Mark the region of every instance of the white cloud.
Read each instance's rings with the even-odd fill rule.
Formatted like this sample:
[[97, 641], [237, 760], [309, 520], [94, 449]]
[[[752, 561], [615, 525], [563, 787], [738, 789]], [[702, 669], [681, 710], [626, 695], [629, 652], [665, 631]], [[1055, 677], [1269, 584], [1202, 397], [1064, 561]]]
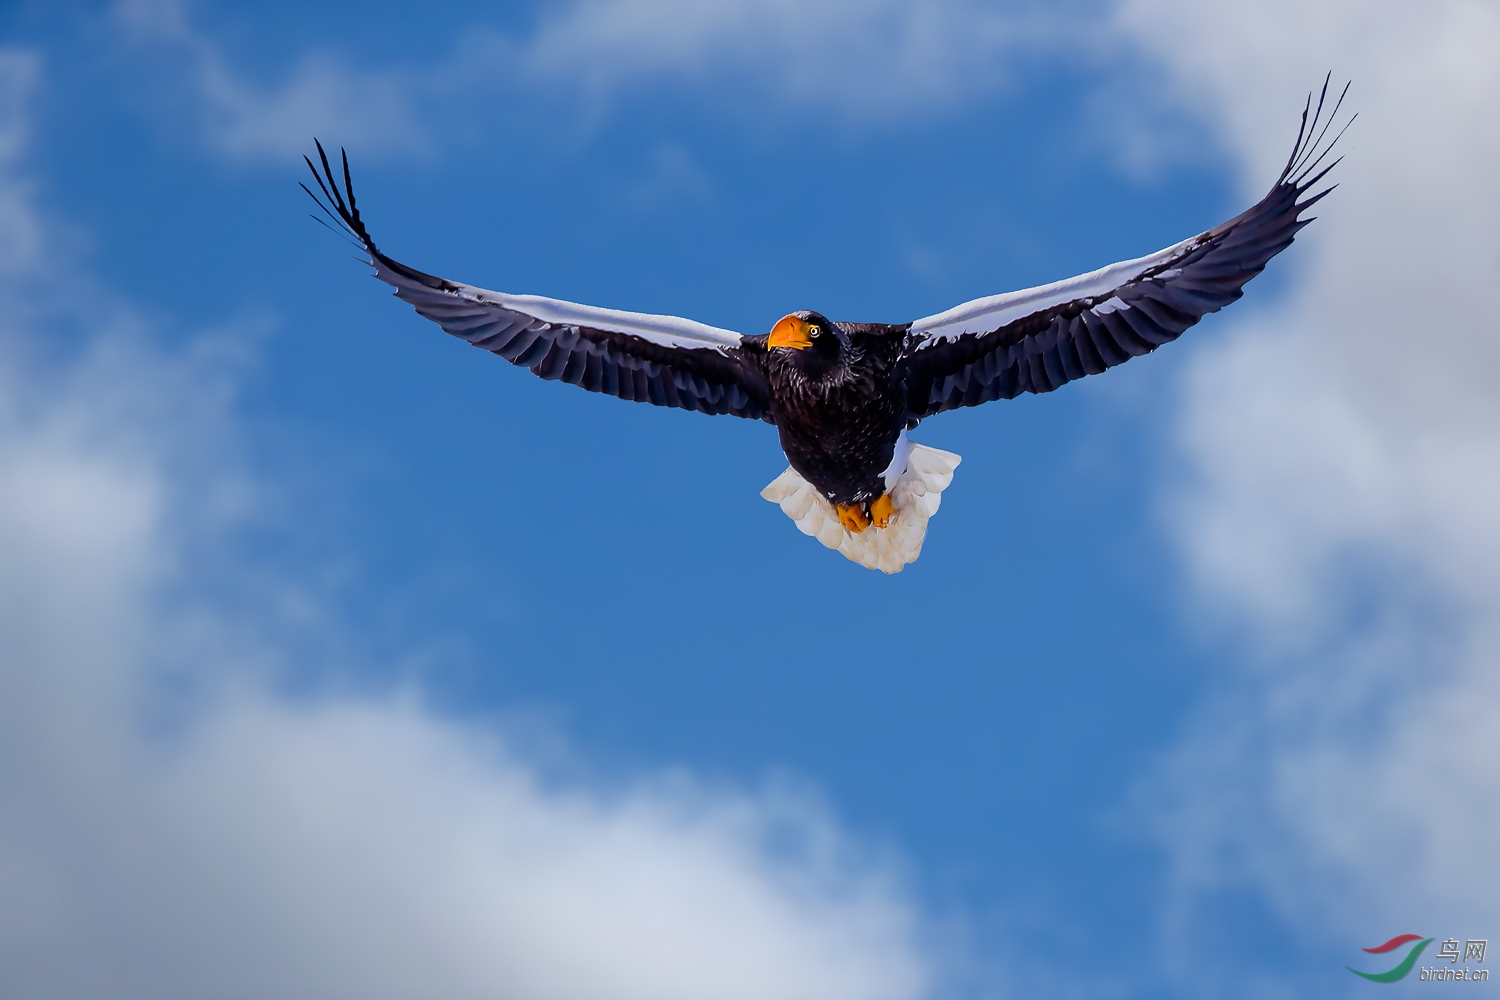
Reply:
[[1065, 11], [1096, 7], [1091, 1], [1048, 6], [1029, 1], [998, 5], [977, 0], [934, 0], [918, 4], [886, 0], [577, 0], [543, 6], [537, 27], [528, 34], [499, 32], [480, 21], [456, 26], [449, 51], [438, 58], [419, 52], [407, 68], [367, 68], [338, 48], [308, 49], [277, 83], [257, 82], [194, 18], [189, 0], [117, 0], [116, 19], [155, 61], [147, 77], [187, 72], [192, 101], [208, 146], [230, 159], [287, 158], [301, 154], [315, 133], [370, 152], [422, 153], [467, 135], [477, 120], [492, 130], [517, 127], [500, 108], [535, 105], [538, 98], [566, 96], [596, 109], [627, 90], [655, 85], [715, 88], [722, 109], [725, 97], [744, 97], [825, 111], [856, 121], [903, 119], [952, 106], [1003, 87], [1020, 61], [1046, 51], [1051, 60], [1096, 58], [1105, 37]]
[[[907, 998], [925, 994], [934, 970], [919, 942], [924, 927], [886, 862], [859, 849], [813, 801], [781, 790], [752, 794], [708, 787], [678, 772], [605, 788], [551, 778], [505, 733], [453, 725], [404, 697], [287, 702], [266, 691], [263, 664], [296, 655], [281, 641], [275, 619], [210, 597], [219, 578], [237, 575], [221, 537], [254, 495], [236, 462], [227, 378], [210, 351], [166, 356], [130, 330], [130, 311], [51, 259], [12, 159], [24, 146], [19, 96], [35, 64], [21, 53], [0, 54], [0, 205], [0, 244], [13, 265], [0, 278], [0, 552], [0, 938], [0, 982], [7, 997], [410, 997], [641, 998]], [[31, 322], [91, 326], [61, 360], [41, 346], [54, 327]], [[71, 317], [27, 304], [64, 288]], [[173, 677], [193, 682], [187, 695], [159, 683]]]
[[1491, 888], [1500, 874], [1492, 843], [1500, 822], [1500, 646], [1500, 327], [1489, 304], [1500, 281], [1500, 190], [1494, 182], [1500, 135], [1491, 124], [1500, 93], [1500, 9], [1483, 2], [1199, 4], [1166, 0], [1129, 0], [1119, 7], [1119, 26], [1173, 75], [1176, 92], [1217, 129], [1242, 163], [1245, 195], [1258, 195], [1286, 152], [1303, 92], [1328, 69], [1355, 82], [1350, 98], [1362, 117], [1347, 137], [1339, 187], [1282, 265], [1297, 268], [1297, 289], [1278, 311], [1241, 317], [1212, 344], [1202, 344], [1187, 384], [1180, 440], [1184, 471], [1166, 504], [1205, 611], [1238, 624], [1251, 649], [1240, 676], [1223, 684], [1166, 765], [1154, 792], [1173, 804], [1162, 827], [1188, 897], [1223, 886], [1254, 887], [1302, 930], [1362, 944], [1378, 929], [1423, 926], [1478, 934], [1500, 916]]
[[742, 80], [757, 90], [800, 104], [828, 107], [864, 119], [910, 114], [955, 103], [1003, 83], [1005, 64], [1050, 35], [1058, 16], [1031, 5], [1000, 6], [964, 0], [939, 0], [915, 4], [892, 0], [728, 0], [705, 4], [694, 0], [577, 0], [547, 17], [524, 49], [528, 66], [544, 77], [597, 94], [643, 80]]
[[431, 140], [413, 110], [421, 85], [412, 75], [390, 70], [376, 71], [352, 68], [344, 57], [331, 51], [306, 50], [284, 80], [274, 85], [257, 84], [233, 65], [218, 43], [192, 23], [185, 0], [121, 0], [116, 9], [118, 21], [156, 59], [164, 52], [183, 62], [193, 91], [204, 138], [212, 149], [232, 159], [293, 160], [306, 152], [313, 136], [334, 137], [337, 144], [358, 145], [365, 154], [397, 150], [409, 153], [426, 149]]

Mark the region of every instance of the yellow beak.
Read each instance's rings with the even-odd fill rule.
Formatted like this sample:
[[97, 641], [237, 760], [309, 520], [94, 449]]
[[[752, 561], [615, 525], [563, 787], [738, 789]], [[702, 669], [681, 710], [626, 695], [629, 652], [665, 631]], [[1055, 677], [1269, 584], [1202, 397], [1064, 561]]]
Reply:
[[787, 315], [777, 322], [770, 333], [767, 343], [770, 348], [782, 347], [800, 350], [812, 346], [812, 339], [809, 333], [810, 323], [793, 315]]

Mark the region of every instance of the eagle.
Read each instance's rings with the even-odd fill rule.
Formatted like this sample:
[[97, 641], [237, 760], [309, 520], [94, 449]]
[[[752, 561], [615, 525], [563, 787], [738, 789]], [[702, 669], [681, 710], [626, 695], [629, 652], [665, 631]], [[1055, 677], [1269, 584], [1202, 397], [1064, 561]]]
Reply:
[[1342, 157], [1322, 165], [1354, 117], [1325, 143], [1348, 91], [1347, 84], [1326, 117], [1327, 78], [1315, 106], [1309, 92], [1291, 154], [1268, 194], [1251, 208], [1220, 225], [1155, 253], [1039, 287], [979, 298], [914, 321], [896, 324], [835, 321], [812, 309], [784, 314], [765, 334], [747, 335], [682, 318], [595, 307], [551, 298], [492, 291], [431, 275], [398, 262], [378, 249], [357, 208], [346, 153], [337, 178], [322, 143], [314, 139], [319, 163], [304, 157], [322, 197], [301, 184], [330, 221], [366, 253], [377, 278], [443, 331], [542, 377], [631, 401], [763, 421], [776, 427], [789, 468], [762, 491], [806, 533], [868, 568], [895, 574], [919, 556], [928, 524], [960, 461], [959, 455], [911, 442], [907, 433], [937, 413], [1028, 393], [1044, 393], [1150, 353], [1242, 295], [1242, 288], [1312, 220], [1305, 212], [1337, 186], [1312, 191]]

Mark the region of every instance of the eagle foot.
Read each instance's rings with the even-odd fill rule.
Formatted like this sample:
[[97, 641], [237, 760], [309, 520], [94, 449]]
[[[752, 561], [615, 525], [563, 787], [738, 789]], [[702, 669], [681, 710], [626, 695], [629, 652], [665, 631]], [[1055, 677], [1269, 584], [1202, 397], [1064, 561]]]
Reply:
[[855, 534], [862, 532], [870, 524], [870, 520], [865, 511], [863, 504], [836, 504], [835, 508], [839, 521], [844, 528]]
[[883, 529], [887, 527], [891, 518], [894, 514], [894, 506], [889, 494], [883, 494], [870, 503], [870, 518], [876, 528]]

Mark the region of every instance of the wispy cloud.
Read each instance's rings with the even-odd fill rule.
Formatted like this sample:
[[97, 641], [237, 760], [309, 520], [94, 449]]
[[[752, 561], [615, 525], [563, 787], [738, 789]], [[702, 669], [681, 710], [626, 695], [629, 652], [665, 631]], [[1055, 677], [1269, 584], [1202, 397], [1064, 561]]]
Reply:
[[158, 58], [164, 52], [187, 76], [205, 142], [219, 154], [238, 160], [273, 158], [292, 161], [305, 152], [313, 135], [336, 136], [341, 143], [357, 144], [367, 153], [422, 151], [430, 146], [431, 136], [413, 109], [422, 92], [422, 81], [403, 71], [362, 69], [351, 65], [342, 54], [327, 50], [306, 50], [283, 80], [271, 85], [254, 83], [227, 55], [213, 38], [193, 23], [186, 0], [123, 0], [116, 7], [117, 20], [135, 43]]
[[956, 103], [995, 88], [1006, 80], [1006, 63], [1043, 39], [1051, 40], [1060, 17], [1035, 5], [997, 5], [955, 0], [913, 4], [890, 0], [736, 0], [701, 4], [690, 0], [578, 0], [549, 15], [524, 50], [528, 67], [541, 76], [595, 95], [646, 81], [738, 81], [768, 95], [801, 104], [825, 107], [860, 118], [901, 117]]
[[1373, 926], [1490, 926], [1500, 914], [1487, 888], [1500, 874], [1491, 843], [1500, 822], [1500, 674], [1496, 671], [1500, 624], [1500, 338], [1487, 306], [1500, 275], [1493, 234], [1500, 223], [1500, 194], [1493, 181], [1500, 134], [1484, 125], [1500, 97], [1500, 13], [1491, 5], [1460, 0], [1416, 7], [1346, 3], [1209, 6], [1164, 0], [1134, 0], [1121, 6], [1119, 24], [1176, 77], [1179, 91], [1242, 159], [1247, 194], [1258, 193], [1284, 153], [1302, 91], [1328, 68], [1355, 81], [1351, 98], [1362, 117], [1347, 137], [1339, 188], [1292, 252], [1300, 273], [1293, 297], [1273, 313], [1244, 318], [1200, 357], [1188, 380], [1180, 440], [1185, 472], [1166, 504], [1204, 610], [1236, 623], [1251, 649], [1241, 674], [1222, 683], [1161, 774], [1155, 802], [1171, 801], [1161, 833], [1177, 861], [1186, 901], [1220, 887], [1252, 888], [1302, 930], [1364, 938]]
[[[207, 353], [163, 354], [128, 319], [132, 310], [70, 273], [27, 233], [49, 229], [30, 204], [13, 158], [25, 148], [20, 96], [35, 67], [23, 53], [0, 56], [0, 205], [0, 246], [25, 267], [27, 282], [4, 281], [0, 352], [0, 859], [0, 965], [8, 994], [69, 997], [293, 997], [792, 998], [897, 1000], [924, 994], [934, 970], [920, 943], [924, 923], [885, 862], [863, 851], [806, 795], [713, 789], [679, 772], [604, 787], [555, 779], [530, 761], [523, 740], [492, 729], [459, 726], [426, 711], [410, 696], [281, 700], [259, 683], [263, 664], [300, 656], [273, 616], [211, 598], [215, 581], [240, 570], [222, 537], [253, 498], [253, 482], [234, 456], [235, 417], [226, 403], [234, 378]], [[48, 310], [9, 308], [50, 285], [68, 288], [88, 335], [69, 338], [69, 358], [42, 360], [35, 345], [54, 331]], [[191, 697], [172, 696], [165, 717], [163, 677], [191, 678]]]
[[587, 118], [620, 97], [644, 88], [689, 86], [713, 92], [721, 108], [748, 96], [756, 105], [811, 109], [854, 122], [904, 121], [991, 93], [1010, 81], [1014, 65], [1043, 51], [1076, 59], [1096, 51], [1099, 39], [1054, 5], [945, 0], [913, 5], [892, 0], [732, 0], [707, 4], [685, 0], [580, 0], [550, 5], [530, 33], [501, 32], [480, 22], [455, 27], [449, 50], [436, 60], [429, 52], [400, 67], [363, 67], [354, 54], [330, 48], [307, 49], [290, 72], [274, 83], [256, 82], [195, 19], [188, 0], [119, 0], [115, 16], [141, 51], [168, 57], [152, 71], [186, 75], [207, 144], [219, 154], [235, 159], [288, 158], [301, 154], [311, 134], [336, 135], [368, 152], [424, 152], [444, 145], [444, 134], [464, 135], [476, 112], [493, 117], [495, 94], [556, 109], [570, 103]]

